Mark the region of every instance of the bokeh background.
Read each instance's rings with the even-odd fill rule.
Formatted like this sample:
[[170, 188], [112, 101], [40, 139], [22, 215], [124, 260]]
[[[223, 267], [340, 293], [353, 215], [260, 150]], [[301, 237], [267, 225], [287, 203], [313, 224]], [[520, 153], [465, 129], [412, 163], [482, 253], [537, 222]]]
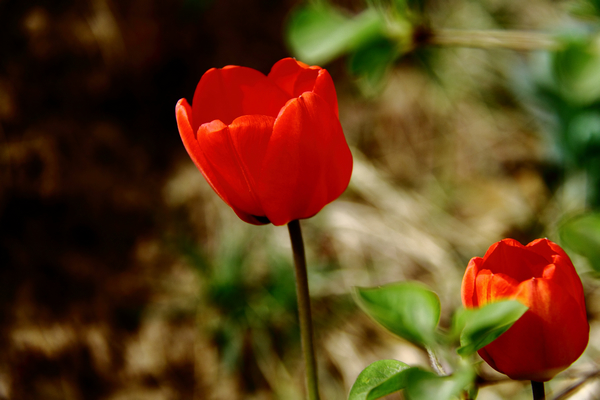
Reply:
[[[232, 64], [248, 66], [266, 73], [277, 60], [295, 54], [289, 44], [290, 24], [302, 4], [292, 0], [0, 0], [0, 399], [28, 400], [161, 399], [302, 399], [303, 381], [291, 253], [286, 227], [246, 225], [212, 192], [185, 152], [176, 127], [174, 108], [180, 98], [192, 99], [197, 82], [206, 69]], [[341, 121], [355, 161], [350, 188], [314, 218], [302, 222], [307, 250], [323, 399], [344, 399], [359, 372], [373, 361], [390, 357], [415, 365], [428, 365], [427, 354], [384, 331], [357, 309], [349, 293], [353, 286], [372, 286], [414, 278], [433, 288], [443, 301], [442, 327], [460, 304], [460, 282], [468, 260], [506, 236], [525, 243], [542, 236], [566, 246], [584, 281], [591, 327], [590, 345], [579, 361], [547, 386], [555, 394], [586, 376], [590, 377], [572, 399], [600, 399], [597, 365], [600, 347], [597, 267], [600, 262], [600, 220], [594, 212], [600, 205], [600, 58], [598, 48], [598, 1], [428, 0], [409, 2], [414, 12], [404, 20], [419, 26], [416, 44], [397, 51], [367, 84], [350, 46], [324, 61], [337, 86]], [[560, 52], [427, 45], [429, 31], [443, 28], [514, 30], [532, 30], [567, 38]], [[525, 383], [503, 381], [481, 388], [479, 399], [529, 398]], [[340, 15], [350, 19], [378, 1], [334, 1]], [[491, 379], [503, 379], [484, 367], [482, 374]]]

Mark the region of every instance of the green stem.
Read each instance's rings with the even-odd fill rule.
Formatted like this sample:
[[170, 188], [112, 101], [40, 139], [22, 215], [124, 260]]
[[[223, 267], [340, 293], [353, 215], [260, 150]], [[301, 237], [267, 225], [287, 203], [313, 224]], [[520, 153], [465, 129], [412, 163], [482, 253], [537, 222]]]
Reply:
[[531, 381], [532, 390], [533, 394], [533, 400], [544, 400], [546, 399], [544, 387], [544, 383], [542, 382]]
[[298, 308], [302, 347], [305, 363], [307, 392], [309, 400], [319, 400], [317, 369], [314, 351], [312, 322], [309, 291], [304, 247], [299, 220], [294, 220], [288, 223], [288, 228], [290, 236], [294, 258], [296, 281], [296, 288], [298, 303]]
[[447, 374], [444, 369], [439, 360], [433, 349], [427, 345], [426, 349], [430, 360], [431, 365], [439, 376], [446, 376]]

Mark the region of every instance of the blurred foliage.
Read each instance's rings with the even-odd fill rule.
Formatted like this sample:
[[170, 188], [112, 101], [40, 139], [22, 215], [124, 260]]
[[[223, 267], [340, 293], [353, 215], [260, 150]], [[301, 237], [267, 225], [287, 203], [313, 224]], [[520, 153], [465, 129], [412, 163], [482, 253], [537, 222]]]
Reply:
[[[472, 357], [476, 352], [503, 334], [527, 311], [528, 307], [515, 300], [500, 301], [488, 304], [478, 309], [458, 309], [454, 314], [450, 330], [442, 330], [438, 328], [438, 322], [441, 311], [441, 306], [437, 295], [416, 282], [404, 282], [376, 288], [355, 288], [355, 298], [362, 310], [386, 329], [400, 337], [413, 343], [427, 351], [435, 373], [418, 367], [411, 367], [403, 362], [392, 360], [382, 360], [371, 364], [359, 374], [349, 394], [348, 400], [377, 399], [404, 389], [406, 398], [416, 400], [440, 399], [445, 400], [455, 399], [463, 393], [472, 393], [475, 399], [477, 389], [476, 374]], [[450, 366], [450, 372], [446, 372], [443, 365]], [[438, 354], [445, 356], [443, 362], [438, 358]]]
[[586, 199], [589, 207], [595, 209], [600, 208], [600, 89], [600, 48], [598, 38], [582, 37], [567, 38], [564, 42], [564, 48], [550, 55], [548, 68], [550, 73], [546, 80], [538, 81], [538, 101], [542, 102], [556, 119], [556, 126], [550, 129], [554, 142], [558, 165], [566, 179], [582, 171], [587, 179], [587, 190]]
[[449, 376], [441, 376], [430, 371], [427, 371], [420, 368], [413, 368], [408, 371], [406, 393], [406, 398], [410, 400], [423, 400], [432, 399], [449, 400], [456, 399], [471, 386], [476, 374], [472, 369], [468, 367], [457, 371]]
[[[230, 240], [221, 241], [216, 257], [210, 259], [210, 265], [197, 247], [180, 247], [191, 266], [196, 269], [207, 286], [203, 291], [206, 295], [199, 301], [203, 306], [217, 311], [218, 317], [209, 321], [209, 328], [227, 369], [233, 371], [242, 367], [244, 353], [249, 351], [254, 354], [254, 349], [267, 348], [267, 353], [274, 352], [283, 357], [282, 351], [298, 354], [299, 338], [295, 288], [293, 268], [289, 260], [276, 253], [271, 253], [265, 267], [269, 270], [260, 278], [249, 272], [256, 271], [252, 264], [257, 261], [251, 257], [251, 243], [230, 237]], [[259, 352], [256, 356], [260, 357], [264, 355]], [[187, 241], [181, 240], [182, 245]]]
[[377, 288], [356, 288], [354, 293], [358, 305], [370, 316], [388, 330], [403, 338], [421, 346], [431, 346], [435, 340], [435, 331], [439, 322], [441, 306], [436, 294], [415, 282], [389, 285]]
[[355, 16], [350, 15], [324, 1], [319, 1], [297, 7], [291, 14], [286, 30], [287, 42], [293, 53], [306, 63], [325, 64], [346, 53], [350, 54], [348, 68], [351, 73], [359, 78], [360, 86], [364, 94], [374, 94], [380, 90], [387, 73], [397, 59], [412, 47], [412, 26], [408, 19], [411, 14], [408, 10], [408, 4], [403, 1], [395, 1], [391, 3], [380, 1], [371, 2], [371, 6]]
[[379, 360], [366, 367], [358, 376], [350, 391], [348, 398], [350, 400], [372, 400], [377, 399], [398, 391], [406, 387], [407, 377], [406, 370], [410, 368], [407, 364], [394, 360]]
[[567, 247], [577, 253], [585, 257], [594, 271], [595, 271], [597, 276], [600, 274], [600, 213], [589, 213], [566, 220], [560, 227], [560, 237]]

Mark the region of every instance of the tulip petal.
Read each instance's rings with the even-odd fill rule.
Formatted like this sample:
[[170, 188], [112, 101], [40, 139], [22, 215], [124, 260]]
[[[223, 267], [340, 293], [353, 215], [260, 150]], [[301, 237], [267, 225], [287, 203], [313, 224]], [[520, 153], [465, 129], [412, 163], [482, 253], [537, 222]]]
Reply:
[[338, 108], [337, 94], [336, 93], [333, 81], [328, 71], [324, 69], [319, 71], [319, 74], [315, 83], [314, 93], [318, 94], [326, 100], [328, 104], [330, 104], [334, 110], [337, 117], [339, 115]]
[[263, 115], [276, 117], [281, 109], [290, 98], [290, 97], [273, 82], [260, 72], [250, 68], [235, 66], [229, 66], [222, 69], [212, 68], [204, 74], [197, 86], [193, 100], [193, 119], [192, 126], [195, 132], [203, 124], [218, 119], [228, 126], [235, 118], [245, 115]]
[[257, 183], [262, 179], [260, 175], [267, 147], [272, 135], [275, 118], [259, 115], [252, 115], [236, 118], [229, 127], [232, 142], [238, 156], [243, 169], [252, 187], [257, 188]]
[[[219, 121], [201, 125], [198, 131], [198, 142], [207, 162], [215, 177], [213, 181], [227, 199], [228, 204], [248, 214], [255, 216], [265, 216], [257, 191], [255, 179], [256, 170], [261, 166], [257, 166], [265, 151], [275, 118], [258, 115], [239, 117], [228, 126]], [[252, 154], [253, 151], [257, 153], [259, 160]]]
[[[531, 279], [520, 284], [516, 297], [530, 308], [510, 329], [489, 345], [479, 354], [492, 366], [515, 380], [522, 379], [544, 381], [551, 379], [555, 374], [568, 367], [584, 350], [588, 343], [589, 326], [580, 306], [567, 292], [558, 285], [544, 279]], [[493, 359], [493, 363], [489, 362], [488, 358]]]
[[261, 225], [269, 222], [261, 221], [254, 216], [247, 213], [239, 209], [227, 198], [226, 193], [232, 190], [226, 182], [221, 181], [220, 175], [216, 174], [211, 165], [205, 158], [203, 150], [198, 142], [190, 124], [189, 117], [191, 114], [191, 108], [185, 99], [180, 99], [176, 106], [176, 118], [180, 134], [185, 147], [193, 162], [203, 175], [212, 188], [234, 211], [240, 218], [246, 222], [257, 225]]
[[585, 309], [585, 301], [581, 279], [578, 277], [577, 273], [568, 256], [564, 257], [557, 255], [553, 256], [554, 263], [548, 265], [544, 270], [543, 278], [558, 284], [574, 298], [578, 303], [582, 309]]
[[462, 283], [461, 288], [461, 292], [462, 302], [465, 307], [470, 308], [479, 307], [476, 294], [476, 279], [478, 274], [480, 270], [480, 266], [484, 260], [480, 257], [474, 257], [470, 260], [465, 272]]
[[528, 249], [516, 240], [510, 239], [504, 239], [488, 249], [484, 258], [484, 263], [482, 268], [488, 269], [494, 273], [503, 273], [515, 279], [520, 282], [527, 280], [533, 277], [541, 278], [543, 273], [543, 268], [549, 263], [544, 257]]
[[271, 139], [267, 148], [260, 177], [259, 190], [262, 205], [269, 220], [276, 225], [283, 225], [294, 219], [308, 218], [314, 215], [330, 202], [336, 199], [346, 188], [350, 179], [352, 168], [352, 157], [338, 119], [325, 100], [318, 95], [308, 92], [296, 99], [290, 100], [282, 110], [275, 122]]
[[210, 167], [206, 161], [203, 153], [197, 140], [190, 122], [190, 116], [192, 115], [192, 111], [186, 99], [180, 99], [176, 106], [176, 119], [181, 138], [190, 157], [214, 191], [226, 202], [228, 201], [221, 192], [215, 186], [212, 179], [214, 176]]
[[526, 248], [542, 256], [550, 263], [553, 261], [553, 256], [559, 254], [566, 257], [566, 253], [560, 247], [546, 239], [537, 239], [527, 244]]
[[[585, 302], [583, 292], [583, 287], [581, 281], [578, 276], [576, 270], [568, 256], [560, 246], [546, 239], [538, 239], [525, 246], [529, 249], [545, 257], [550, 265], [545, 267], [543, 277], [558, 283], [569, 292], [582, 307], [585, 308]], [[556, 268], [556, 265], [560, 265], [560, 268]]]
[[291, 58], [285, 58], [275, 63], [267, 77], [274, 82], [292, 98], [299, 96], [306, 91], [312, 91], [314, 87], [314, 83], [318, 74], [320, 67], [311, 67], [306, 64]]
[[326, 70], [316, 66], [309, 66], [292, 58], [285, 58], [276, 63], [271, 70], [268, 77], [280, 87], [291, 97], [298, 97], [305, 92], [313, 92], [321, 96], [333, 109], [337, 117], [338, 115], [338, 108], [337, 97], [334, 84], [330, 75]]
[[494, 274], [490, 270], [485, 269], [480, 271], [476, 278], [476, 291], [475, 295], [478, 308], [492, 302], [512, 298], [516, 292], [518, 287], [518, 282], [505, 274], [501, 273]]

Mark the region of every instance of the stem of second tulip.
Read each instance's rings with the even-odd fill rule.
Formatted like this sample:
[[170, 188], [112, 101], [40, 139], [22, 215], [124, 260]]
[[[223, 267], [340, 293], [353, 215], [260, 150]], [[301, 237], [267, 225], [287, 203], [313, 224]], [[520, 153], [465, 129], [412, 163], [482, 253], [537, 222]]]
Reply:
[[533, 400], [545, 400], [546, 398], [545, 394], [544, 383], [543, 382], [531, 381], [532, 390], [533, 394]]
[[294, 258], [296, 281], [296, 288], [298, 303], [299, 318], [302, 348], [305, 362], [307, 393], [309, 400], [319, 400], [317, 369], [313, 341], [313, 335], [311, 311], [309, 289], [308, 284], [306, 262], [304, 247], [299, 220], [294, 220], [288, 223], [288, 228], [290, 236]]

